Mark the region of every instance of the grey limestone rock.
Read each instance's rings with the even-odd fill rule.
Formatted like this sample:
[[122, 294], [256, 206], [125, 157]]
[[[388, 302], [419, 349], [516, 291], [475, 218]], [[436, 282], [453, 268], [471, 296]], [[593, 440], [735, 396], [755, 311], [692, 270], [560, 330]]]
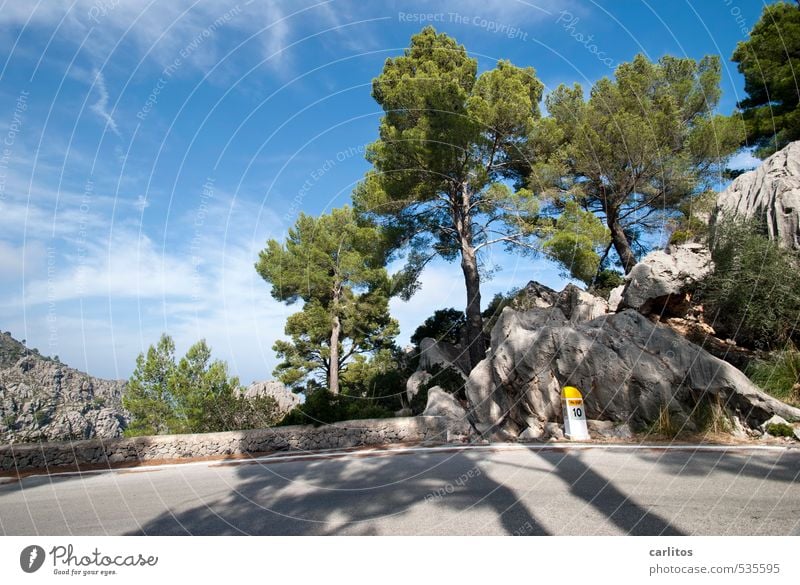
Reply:
[[681, 317], [680, 311], [670, 310], [669, 303], [683, 302], [681, 296], [691, 290], [692, 286], [709, 274], [713, 269], [710, 251], [702, 244], [688, 243], [671, 247], [664, 251], [660, 250], [652, 252], [636, 265], [626, 277], [626, 282], [618, 308], [633, 308], [644, 314], [663, 311], [666, 307], [668, 313]]
[[764, 225], [770, 238], [791, 249], [800, 249], [800, 141], [796, 141], [769, 157], [756, 169], [740, 175], [723, 191], [717, 197], [715, 208], [712, 213], [711, 221], [715, 223], [725, 219], [755, 219]]
[[583, 392], [587, 418], [628, 424], [633, 430], [642, 430], [658, 420], [663, 411], [668, 412], [676, 423], [690, 429], [699, 406], [710, 401], [722, 405], [729, 416], [739, 418], [744, 426], [755, 428], [776, 414], [790, 421], [800, 421], [800, 411], [763, 393], [740, 371], [695, 345], [666, 326], [654, 323], [636, 311], [627, 310], [581, 323], [571, 323], [558, 308], [535, 309], [520, 313], [506, 307], [493, 328], [489, 354], [471, 373], [465, 389], [476, 422], [503, 428], [516, 436], [527, 428], [532, 416], [542, 421], [561, 422], [561, 388], [566, 385], [576, 386]]

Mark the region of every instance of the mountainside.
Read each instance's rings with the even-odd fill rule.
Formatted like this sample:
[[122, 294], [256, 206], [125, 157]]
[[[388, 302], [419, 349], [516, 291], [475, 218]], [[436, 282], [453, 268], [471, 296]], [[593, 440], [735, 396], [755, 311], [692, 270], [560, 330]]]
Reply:
[[26, 347], [6, 333], [0, 333], [0, 439], [1, 443], [94, 438], [113, 438], [121, 435], [129, 420], [122, 407], [121, 400], [125, 385], [124, 381], [99, 379], [69, 367]]

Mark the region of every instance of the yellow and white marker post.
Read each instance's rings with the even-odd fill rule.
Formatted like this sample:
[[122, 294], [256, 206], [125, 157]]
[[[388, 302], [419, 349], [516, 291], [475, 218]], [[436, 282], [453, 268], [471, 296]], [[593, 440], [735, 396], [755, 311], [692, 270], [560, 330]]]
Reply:
[[583, 400], [581, 392], [575, 387], [567, 386], [562, 389], [562, 407], [564, 422], [564, 429], [565, 437], [571, 440], [588, 440], [590, 437], [588, 431]]

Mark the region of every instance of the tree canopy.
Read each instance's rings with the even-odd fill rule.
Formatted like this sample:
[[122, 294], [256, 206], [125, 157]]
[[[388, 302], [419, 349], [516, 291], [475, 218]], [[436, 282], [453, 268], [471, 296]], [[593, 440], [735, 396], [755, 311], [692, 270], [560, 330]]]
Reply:
[[429, 26], [414, 36], [403, 55], [386, 60], [382, 73], [373, 80], [372, 95], [384, 112], [379, 129], [379, 138], [368, 148], [367, 159], [374, 167], [354, 193], [355, 206], [365, 215], [375, 218], [392, 231], [400, 242], [417, 254], [418, 265], [437, 255], [449, 260], [460, 259], [466, 287], [466, 336], [473, 367], [485, 354], [481, 332], [479, 252], [491, 244], [530, 246], [537, 206], [530, 191], [509, 189], [507, 181], [519, 188], [523, 178], [519, 173], [525, 145], [540, 114], [538, 106], [544, 88], [532, 68], [519, 68], [506, 61], [499, 61], [496, 67], [477, 76], [477, 64], [455, 40]]
[[763, 158], [800, 138], [800, 85], [797, 80], [800, 69], [800, 7], [795, 3], [780, 2], [764, 6], [761, 17], [752, 30], [748, 40], [739, 42], [732, 56], [732, 61], [737, 63], [739, 72], [745, 77], [745, 90], [748, 95], [738, 105], [746, 127], [748, 141], [757, 148], [756, 153]]
[[[589, 99], [585, 101], [581, 85], [559, 86], [545, 99], [549, 116], [538, 124], [535, 140], [530, 142], [531, 154], [525, 161], [532, 161], [529, 185], [534, 192], [547, 193], [556, 211], [563, 211], [567, 201], [574, 201], [582, 209], [596, 214], [608, 226], [610, 241], [626, 273], [637, 261], [636, 246], [642, 233], [655, 230], [664, 224], [665, 215], [694, 197], [720, 172], [726, 159], [738, 146], [741, 136], [736, 120], [712, 114], [719, 100], [720, 63], [717, 57], [709, 56], [698, 60], [666, 56], [654, 63], [639, 54], [630, 62], [619, 65], [613, 79], [603, 78], [592, 87]], [[590, 242], [572, 244], [578, 257], [576, 276], [585, 280], [585, 271], [594, 261], [586, 258]], [[561, 249], [559, 261], [569, 249], [561, 240], [555, 240]], [[592, 243], [598, 243], [600, 232], [593, 229]], [[572, 207], [566, 212], [574, 217], [578, 210]]]
[[390, 346], [399, 326], [389, 315], [387, 306], [392, 285], [385, 268], [387, 250], [382, 233], [375, 227], [358, 219], [352, 208], [346, 206], [316, 218], [301, 213], [283, 244], [272, 238], [260, 255], [255, 270], [272, 285], [271, 294], [276, 299], [290, 304], [300, 300], [305, 301], [302, 310], [290, 316], [284, 329], [291, 341], [278, 340], [273, 348], [283, 360], [274, 372], [285, 383], [296, 386], [322, 372], [331, 393], [339, 393], [339, 372], [354, 355], [375, 351]]

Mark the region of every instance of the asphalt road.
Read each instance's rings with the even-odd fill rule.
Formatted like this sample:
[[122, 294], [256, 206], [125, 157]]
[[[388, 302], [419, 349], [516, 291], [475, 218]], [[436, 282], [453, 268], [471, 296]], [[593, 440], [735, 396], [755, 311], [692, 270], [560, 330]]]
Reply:
[[30, 477], [0, 486], [0, 531], [6, 535], [199, 534], [328, 535], [434, 534], [593, 535], [627, 534], [646, 535], [783, 535], [800, 533], [800, 449], [757, 450], [736, 448], [709, 450], [618, 447], [566, 448], [531, 448], [510, 445], [451, 450], [421, 449], [319, 456], [312, 458], [276, 458], [247, 463], [215, 462], [85, 474]]

